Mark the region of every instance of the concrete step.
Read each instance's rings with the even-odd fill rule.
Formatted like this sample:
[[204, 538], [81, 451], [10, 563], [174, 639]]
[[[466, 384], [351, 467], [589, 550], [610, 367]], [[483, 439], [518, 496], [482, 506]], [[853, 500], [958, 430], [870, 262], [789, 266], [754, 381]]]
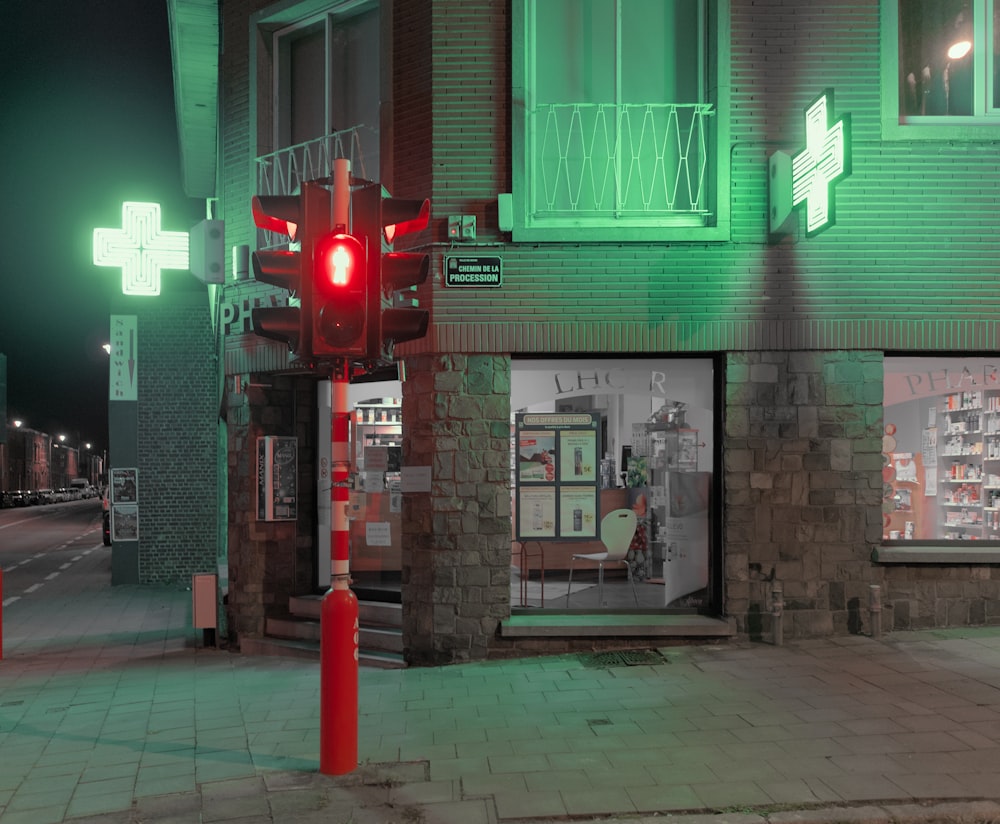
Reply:
[[[400, 603], [364, 600], [359, 600], [359, 621], [362, 625], [369, 624], [387, 627], [402, 627], [402, 607]], [[297, 617], [319, 621], [321, 616], [322, 595], [303, 595], [289, 598], [289, 610], [290, 614]]]
[[[311, 641], [284, 639], [272, 637], [254, 638], [240, 636], [240, 651], [247, 655], [267, 655], [299, 658], [318, 661], [320, 657], [320, 641]], [[393, 652], [364, 649], [359, 649], [359, 666], [376, 669], [401, 669], [408, 667], [402, 655]]]
[[319, 642], [299, 641], [269, 637], [260, 638], [240, 636], [239, 642], [240, 650], [243, 654], [258, 656], [264, 655], [293, 657], [314, 660], [319, 660]]
[[[307, 595], [290, 597], [288, 615], [267, 618], [264, 639], [241, 639], [241, 649], [252, 650], [249, 654], [303, 655], [318, 658], [321, 632], [322, 595]], [[403, 668], [407, 666], [403, 657], [401, 604], [359, 601], [359, 665], [382, 668]]]
[[400, 629], [394, 628], [379, 627], [362, 624], [360, 628], [359, 639], [359, 645], [362, 650], [384, 653], [398, 654], [402, 658], [403, 646], [402, 633]]
[[300, 619], [294, 616], [274, 617], [266, 619], [265, 636], [289, 640], [303, 640], [319, 642], [321, 633], [319, 620]]

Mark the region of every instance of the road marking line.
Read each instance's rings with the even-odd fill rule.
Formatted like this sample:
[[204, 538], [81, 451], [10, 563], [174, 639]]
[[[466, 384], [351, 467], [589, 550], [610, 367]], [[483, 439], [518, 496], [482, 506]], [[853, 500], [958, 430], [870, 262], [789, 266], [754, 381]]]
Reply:
[[45, 580], [51, 580], [57, 577], [61, 574], [58, 570], [46, 576]]
[[2, 602], [2, 606], [5, 607], [19, 600], [21, 596], [13, 596], [7, 599]]
[[24, 594], [29, 594], [34, 592], [41, 588], [44, 585], [41, 583], [36, 583], [24, 590]]
[[71, 560], [71, 562], [75, 562], [82, 559], [83, 555], [76, 555], [78, 556], [74, 556]]
[[60, 570], [64, 570], [68, 569], [71, 565], [71, 563], [65, 563], [59, 567]]

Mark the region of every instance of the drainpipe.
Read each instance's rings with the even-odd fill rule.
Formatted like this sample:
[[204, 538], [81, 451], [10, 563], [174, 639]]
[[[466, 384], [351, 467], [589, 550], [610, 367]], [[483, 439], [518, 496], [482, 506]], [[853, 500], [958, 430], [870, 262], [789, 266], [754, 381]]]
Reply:
[[771, 603], [771, 609], [773, 636], [773, 642], [775, 646], [781, 646], [783, 643], [783, 592], [781, 583], [776, 581], [772, 584]]
[[881, 590], [880, 585], [870, 585], [869, 590], [869, 609], [872, 639], [880, 639], [882, 632], [882, 626], [881, 615], [882, 611]]

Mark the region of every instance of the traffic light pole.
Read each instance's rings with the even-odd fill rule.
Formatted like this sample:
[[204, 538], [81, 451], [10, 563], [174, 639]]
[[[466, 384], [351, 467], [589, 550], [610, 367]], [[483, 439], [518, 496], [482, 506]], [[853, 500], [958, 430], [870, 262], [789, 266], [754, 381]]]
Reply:
[[[349, 537], [348, 507], [349, 503], [350, 449], [349, 445], [350, 413], [348, 394], [350, 367], [348, 359], [339, 359], [332, 369], [331, 436], [332, 447], [331, 478], [331, 588], [323, 598], [321, 614], [320, 725], [320, 773], [328, 775], [342, 775], [355, 771], [358, 761], [359, 610], [357, 598], [350, 588]], [[349, 160], [336, 160], [334, 168], [334, 195], [333, 224], [347, 226], [349, 222]]]

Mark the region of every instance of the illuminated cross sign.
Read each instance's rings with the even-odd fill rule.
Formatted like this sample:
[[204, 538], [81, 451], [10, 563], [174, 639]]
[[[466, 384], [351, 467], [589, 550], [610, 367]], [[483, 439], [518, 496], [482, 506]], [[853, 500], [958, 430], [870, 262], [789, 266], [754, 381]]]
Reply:
[[833, 89], [827, 89], [805, 109], [806, 129], [806, 148], [792, 158], [792, 208], [805, 204], [806, 236], [811, 236], [835, 224], [834, 185], [850, 174], [850, 118], [847, 114], [832, 124], [830, 111], [833, 107]]
[[161, 210], [159, 204], [151, 203], [124, 202], [122, 208], [122, 229], [99, 228], [94, 230], [94, 242], [93, 261], [95, 265], [122, 268], [122, 290], [124, 294], [155, 296], [160, 294], [162, 270], [189, 270], [189, 232], [166, 232], [161, 229]]

